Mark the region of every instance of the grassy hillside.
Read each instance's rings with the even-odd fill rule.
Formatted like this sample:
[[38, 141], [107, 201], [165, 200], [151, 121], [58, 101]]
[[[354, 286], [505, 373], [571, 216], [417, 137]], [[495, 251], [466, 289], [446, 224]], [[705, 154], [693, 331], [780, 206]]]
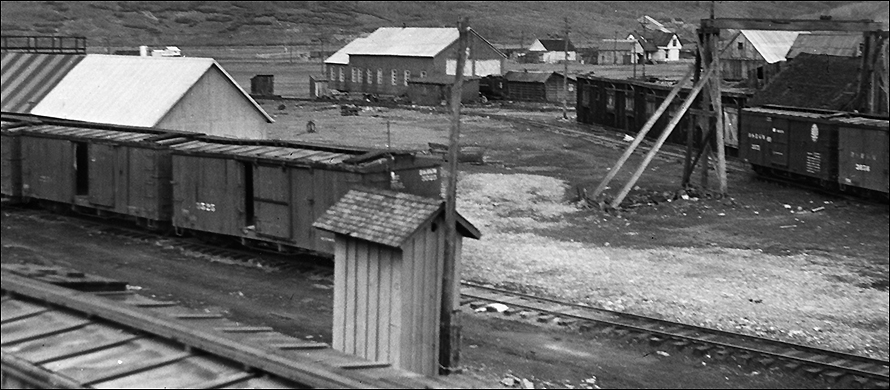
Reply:
[[[491, 41], [499, 43], [519, 43], [524, 37], [526, 44], [535, 38], [562, 32], [565, 18], [569, 19], [572, 39], [576, 41], [597, 41], [623, 34], [639, 26], [636, 19], [645, 14], [666, 22], [673, 20], [687, 31], [693, 31], [699, 19], [708, 16], [712, 3], [708, 1], [665, 2], [588, 1], [578, 2], [513, 2], [509, 1], [423, 2], [334, 1], [328, 2], [246, 2], [230, 1], [208, 2], [195, 1], [165, 2], [158, 1], [110, 2], [89, 1], [79, 2], [54, 1], [16, 2], [3, 1], [0, 25], [4, 34], [40, 34], [85, 35], [93, 45], [131, 46], [140, 44], [219, 45], [283, 44], [315, 46], [322, 42], [335, 48], [360, 34], [370, 32], [381, 26], [453, 26], [460, 17], [469, 16], [471, 25]], [[839, 18], [888, 20], [888, 9], [884, 2], [801, 2], [797, 1], [773, 2], [725, 1], [715, 3], [716, 16], [721, 17], [750, 17], [799, 18], [830, 14]]]

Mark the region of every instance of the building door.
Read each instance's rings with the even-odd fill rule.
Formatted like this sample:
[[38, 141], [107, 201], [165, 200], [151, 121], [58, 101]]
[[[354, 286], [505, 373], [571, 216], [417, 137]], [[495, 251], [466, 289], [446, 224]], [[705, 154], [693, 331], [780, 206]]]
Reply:
[[253, 210], [257, 234], [281, 238], [290, 238], [291, 234], [290, 195], [290, 181], [287, 167], [255, 165], [253, 169], [253, 197], [254, 203]]

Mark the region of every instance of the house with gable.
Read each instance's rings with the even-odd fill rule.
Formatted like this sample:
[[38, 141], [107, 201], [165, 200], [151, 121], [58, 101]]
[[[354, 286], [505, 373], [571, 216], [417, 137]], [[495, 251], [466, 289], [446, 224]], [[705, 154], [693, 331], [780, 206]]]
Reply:
[[[329, 88], [349, 92], [389, 95], [401, 95], [407, 93], [410, 80], [423, 79], [430, 77], [454, 76], [456, 69], [459, 32], [457, 28], [381, 27], [366, 37], [355, 39], [325, 60], [325, 72], [329, 82]], [[501, 74], [506, 56], [475, 31], [470, 29], [467, 61], [464, 67], [464, 75], [481, 77]]]
[[564, 60], [573, 61], [577, 61], [577, 52], [569, 39], [568, 43], [565, 39], [536, 39], [528, 48], [528, 53], [539, 58], [541, 62], [548, 63], [558, 63]]
[[683, 46], [678, 35], [672, 32], [668, 32], [657, 30], [644, 30], [642, 33], [636, 32], [629, 33], [625, 40], [640, 41], [645, 53], [645, 59], [654, 62], [671, 62], [680, 60], [680, 52]]

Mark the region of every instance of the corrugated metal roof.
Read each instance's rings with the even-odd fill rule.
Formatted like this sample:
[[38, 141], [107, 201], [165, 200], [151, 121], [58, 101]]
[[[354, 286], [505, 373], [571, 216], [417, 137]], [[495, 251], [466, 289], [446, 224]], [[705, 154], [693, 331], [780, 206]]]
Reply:
[[857, 57], [859, 54], [859, 46], [862, 42], [862, 34], [806, 34], [802, 33], [795, 40], [786, 57], [789, 59], [794, 58], [801, 53], [834, 55], [836, 56]]
[[274, 120], [251, 98], [243, 91], [225, 70], [211, 58], [147, 57], [90, 54], [86, 56], [31, 110], [31, 114], [99, 123], [108, 123], [133, 126], [152, 127], [158, 124], [196, 82], [212, 67], [218, 68], [241, 93], [270, 123]]
[[786, 60], [786, 56], [794, 42], [800, 33], [795, 31], [777, 31], [755, 30], [741, 30], [742, 33], [768, 63], [773, 63]]
[[245, 157], [274, 160], [304, 164], [316, 163], [336, 165], [361, 153], [359, 152], [349, 152], [329, 151], [291, 146], [279, 146], [248, 144], [244, 145], [234, 144], [224, 144], [200, 141], [193, 141], [171, 146], [173, 150], [185, 153], [205, 153], [239, 157]]
[[[325, 63], [330, 64], [349, 65], [349, 55], [371, 55], [417, 57], [434, 57], [456, 41], [459, 37], [459, 32], [457, 28], [398, 27], [381, 27], [367, 37], [354, 40], [325, 60]], [[492, 44], [479, 35], [474, 30], [470, 29], [471, 33], [489, 45], [492, 49], [497, 50]]]
[[349, 57], [348, 53], [352, 51], [360, 50], [364, 44], [364, 38], [358, 38], [348, 43], [345, 46], [336, 52], [327, 59], [325, 61], [326, 64], [348, 65], [349, 61]]
[[2, 112], [29, 113], [33, 107], [63, 79], [65, 75], [83, 59], [83, 55], [37, 54], [33, 53], [3, 52], [0, 56], [0, 77], [2, 81]]

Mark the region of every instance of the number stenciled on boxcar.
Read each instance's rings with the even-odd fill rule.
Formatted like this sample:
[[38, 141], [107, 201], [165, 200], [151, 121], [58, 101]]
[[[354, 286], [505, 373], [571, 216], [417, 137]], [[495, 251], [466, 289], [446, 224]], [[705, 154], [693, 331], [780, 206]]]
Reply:
[[215, 204], [211, 203], [200, 202], [196, 202], [196, 208], [199, 210], [210, 212], [214, 212], [216, 211]]

